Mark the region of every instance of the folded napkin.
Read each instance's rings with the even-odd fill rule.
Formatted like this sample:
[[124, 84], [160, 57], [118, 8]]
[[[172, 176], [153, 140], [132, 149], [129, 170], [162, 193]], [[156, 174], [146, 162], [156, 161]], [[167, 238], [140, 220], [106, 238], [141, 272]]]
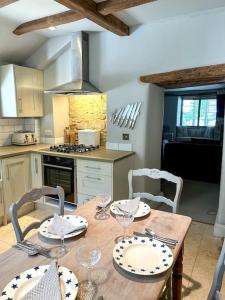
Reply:
[[140, 199], [140, 197], [135, 197], [137, 198], [132, 199], [125, 203], [120, 204], [116, 204], [115, 207], [118, 208], [116, 207], [120, 208], [118, 210], [119, 213], [121, 211], [125, 213], [135, 215], [139, 207]]
[[47, 271], [39, 281], [26, 295], [21, 298], [21, 300], [48, 300], [52, 299], [56, 300], [60, 300], [62, 299], [61, 294], [59, 277], [57, 264], [54, 260], [53, 262], [50, 266]]
[[48, 229], [48, 233], [61, 236], [62, 235], [66, 235], [73, 232], [74, 231], [78, 231], [86, 228], [86, 225], [82, 224], [83, 225], [76, 225], [72, 224], [69, 220], [64, 219], [63, 217], [56, 214], [55, 214], [53, 219], [51, 223], [49, 224]]
[[96, 196], [98, 197], [94, 198], [98, 200], [97, 206], [101, 208], [103, 208], [107, 206], [108, 206], [112, 199], [111, 200], [111, 196], [107, 196], [101, 195], [103, 196]]

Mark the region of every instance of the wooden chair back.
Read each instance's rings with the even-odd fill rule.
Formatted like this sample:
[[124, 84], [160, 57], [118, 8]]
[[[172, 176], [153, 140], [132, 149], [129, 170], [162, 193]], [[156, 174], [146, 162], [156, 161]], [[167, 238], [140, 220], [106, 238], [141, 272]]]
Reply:
[[45, 186], [44, 186], [40, 188], [35, 188], [30, 191], [22, 196], [19, 200], [12, 204], [11, 205], [9, 209], [9, 212], [11, 220], [15, 233], [17, 242], [19, 242], [23, 241], [28, 232], [39, 227], [43, 221], [34, 222], [29, 225], [22, 231], [22, 230], [18, 221], [18, 210], [25, 204], [30, 202], [34, 202], [41, 198], [42, 197], [48, 195], [58, 195], [59, 199], [59, 213], [60, 215], [64, 215], [64, 197], [65, 199], [64, 191], [62, 187], [58, 186], [56, 188]]
[[208, 296], [207, 300], [223, 300], [222, 296], [220, 292], [222, 285], [223, 281], [223, 277], [225, 269], [225, 240], [224, 240], [221, 252], [219, 258], [217, 262], [216, 268], [214, 274], [212, 285]]
[[[183, 185], [183, 181], [181, 177], [178, 177], [166, 171], [162, 171], [157, 169], [151, 169], [143, 168], [145, 169], [130, 170], [128, 174], [129, 192], [129, 198], [131, 199], [137, 197], [143, 198], [160, 203], [161, 202], [167, 204], [167, 205], [172, 207], [172, 211], [173, 213], [177, 213], [179, 205], [179, 201], [182, 190]], [[153, 179], [163, 179], [172, 182], [176, 184], [176, 192], [173, 201], [170, 199], [160, 195], [156, 195], [156, 196], [149, 193], [141, 192], [133, 192], [133, 186], [132, 181], [134, 176], [146, 176]]]

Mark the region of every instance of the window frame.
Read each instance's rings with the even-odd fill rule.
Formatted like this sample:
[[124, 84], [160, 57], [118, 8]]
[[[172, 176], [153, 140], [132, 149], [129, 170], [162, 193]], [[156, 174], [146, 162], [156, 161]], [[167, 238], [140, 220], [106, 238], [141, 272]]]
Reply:
[[[176, 123], [180, 124], [177, 126], [182, 126], [199, 127], [203, 127], [207, 125], [199, 125], [200, 120], [201, 108], [202, 100], [206, 100], [206, 99], [210, 100], [213, 99], [217, 100], [216, 96], [215, 94], [211, 94], [209, 95], [196, 96], [192, 96], [184, 95], [179, 97], [181, 102], [180, 111], [179, 122]], [[197, 125], [182, 125], [183, 121], [183, 101], [185, 100], [193, 100], [198, 101], [198, 110]]]

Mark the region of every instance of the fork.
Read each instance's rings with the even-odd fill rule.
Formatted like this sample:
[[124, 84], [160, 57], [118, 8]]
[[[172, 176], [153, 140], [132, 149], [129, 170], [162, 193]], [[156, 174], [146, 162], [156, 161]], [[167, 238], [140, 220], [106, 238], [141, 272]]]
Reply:
[[173, 239], [164, 237], [157, 235], [154, 231], [149, 228], [145, 228], [146, 233], [147, 233], [153, 237], [157, 239], [163, 240], [169, 242], [176, 244], [178, 243], [178, 240]]

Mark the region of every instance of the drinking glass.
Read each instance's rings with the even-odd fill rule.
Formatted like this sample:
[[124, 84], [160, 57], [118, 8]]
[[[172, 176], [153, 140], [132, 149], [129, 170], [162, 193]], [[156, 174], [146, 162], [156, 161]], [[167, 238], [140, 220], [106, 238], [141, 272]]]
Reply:
[[91, 244], [87, 244], [82, 246], [77, 250], [76, 254], [76, 258], [79, 264], [81, 264], [87, 271], [87, 280], [81, 282], [79, 286], [82, 291], [83, 294], [87, 293], [91, 291], [95, 291], [97, 289], [96, 285], [91, 279], [91, 271], [96, 264], [98, 263], [101, 257], [101, 249]]
[[61, 244], [62, 245], [51, 248], [50, 252], [49, 253], [50, 257], [55, 259], [59, 258], [63, 256], [67, 253], [69, 252], [69, 248], [66, 246], [65, 245], [64, 238], [65, 240], [65, 235], [64, 228], [62, 227], [58, 227], [56, 231], [56, 234], [60, 236]]
[[121, 226], [122, 226], [123, 230], [123, 236], [117, 237], [116, 240], [117, 243], [123, 240], [129, 239], [131, 237], [127, 235], [126, 236], [126, 231], [129, 225], [133, 222], [134, 218], [134, 215], [130, 213], [125, 213], [125, 212], [122, 214], [116, 214], [116, 219]]
[[99, 220], [105, 220], [109, 218], [110, 216], [110, 215], [107, 211], [107, 207], [108, 205], [111, 201], [111, 196], [109, 195], [100, 195], [95, 198], [98, 200], [98, 204], [97, 204], [100, 208], [100, 212], [97, 212], [95, 218]]

